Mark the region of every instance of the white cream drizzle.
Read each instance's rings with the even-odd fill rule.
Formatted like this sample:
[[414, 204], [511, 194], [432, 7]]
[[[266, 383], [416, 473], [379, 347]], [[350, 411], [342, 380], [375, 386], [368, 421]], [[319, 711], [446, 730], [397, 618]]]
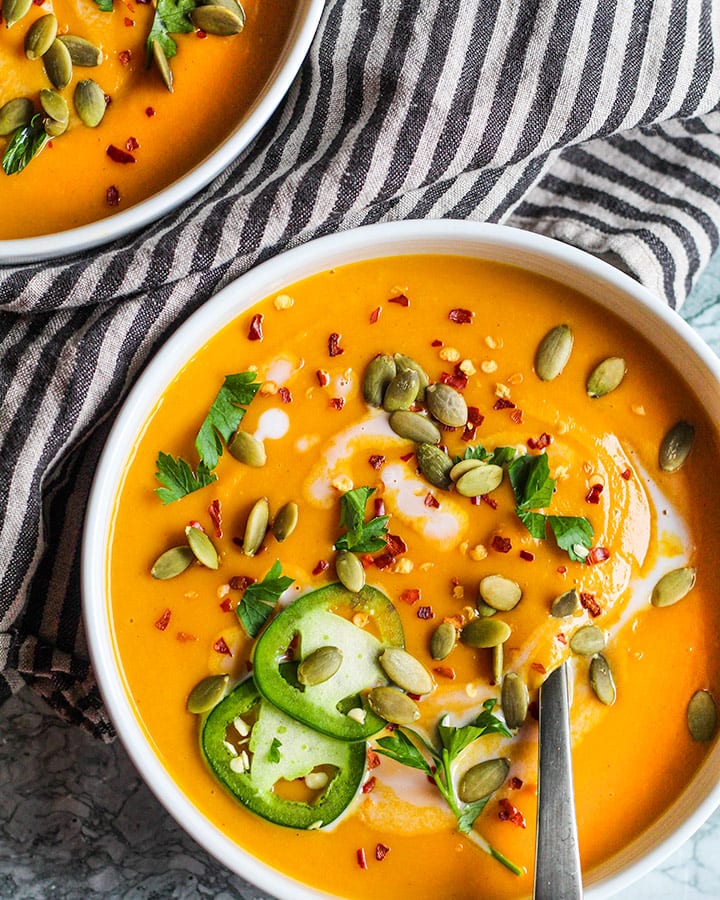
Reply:
[[257, 428], [253, 435], [259, 440], [273, 439], [278, 440], [287, 434], [290, 424], [289, 417], [285, 411], [280, 409], [269, 409], [262, 413], [259, 419]]

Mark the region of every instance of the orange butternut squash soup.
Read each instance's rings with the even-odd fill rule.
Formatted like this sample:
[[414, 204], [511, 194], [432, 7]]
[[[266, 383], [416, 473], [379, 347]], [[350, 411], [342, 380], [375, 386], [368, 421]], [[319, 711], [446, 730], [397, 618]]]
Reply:
[[643, 338], [569, 288], [513, 267], [478, 260], [430, 255], [376, 260], [325, 271], [261, 302], [213, 337], [170, 383], [137, 440], [116, 501], [108, 573], [116, 654], [138, 718], [166, 770], [208, 819], [259, 859], [316, 888], [343, 897], [383, 896], [389, 884], [404, 896], [518, 898], [531, 893], [537, 796], [537, 694], [546, 675], [566, 659], [572, 674], [572, 736], [582, 864], [588, 873], [637, 836], [678, 797], [706, 755], [715, 733], [715, 700], [720, 690], [719, 513], [706, 476], [718, 467], [718, 434], [678, 374]]
[[221, 5], [203, 6], [193, 0], [96, 0], [47, 0], [39, 5], [28, 0], [3, 0], [0, 39], [0, 196], [2, 200], [0, 240], [54, 233], [93, 222], [145, 200], [181, 177], [210, 154], [239, 123], [269, 79], [285, 45], [297, 6], [289, 0], [226, 0]]

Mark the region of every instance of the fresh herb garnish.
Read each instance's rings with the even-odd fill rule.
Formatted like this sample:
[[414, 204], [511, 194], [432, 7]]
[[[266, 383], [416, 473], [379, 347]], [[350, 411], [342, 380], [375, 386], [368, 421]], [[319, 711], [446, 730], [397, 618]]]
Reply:
[[3, 171], [8, 175], [19, 173], [27, 166], [29, 162], [39, 154], [48, 142], [49, 138], [44, 129], [41, 114], [35, 114], [29, 123], [17, 129], [14, 133], [3, 155], [2, 164]]
[[227, 376], [214, 401], [196, 437], [195, 445], [201, 460], [209, 469], [214, 469], [223, 451], [221, 436], [226, 443], [237, 429], [245, 414], [247, 406], [251, 403], [261, 385], [252, 371]]
[[253, 638], [257, 636], [273, 610], [281, 594], [293, 584], [294, 579], [287, 576], [282, 576], [280, 562], [276, 561], [263, 579], [248, 586], [236, 610], [237, 614], [249, 636]]
[[198, 4], [193, 0], [158, 0], [153, 21], [146, 43], [148, 66], [152, 57], [152, 49], [153, 41], [157, 40], [168, 59], [177, 54], [177, 44], [171, 36], [172, 33], [189, 33], [195, 29], [187, 16]]
[[105, 12], [113, 12], [113, 0], [94, 0], [95, 3], [100, 11]]
[[204, 463], [200, 462], [195, 473], [187, 462], [181, 458], [176, 458], [161, 451], [158, 455], [156, 463], [156, 477], [165, 487], [155, 489], [157, 494], [165, 505], [180, 499], [188, 494], [215, 482], [217, 478]]
[[502, 466], [512, 461], [515, 458], [517, 450], [513, 447], [503, 446], [495, 448], [492, 452], [487, 451], [482, 445], [477, 445], [476, 447], [467, 447], [463, 456], [455, 456], [453, 460], [454, 464], [467, 459], [478, 459], [487, 463]]
[[[463, 750], [476, 740], [488, 734], [500, 734], [510, 738], [510, 733], [502, 721], [492, 713], [496, 700], [488, 700], [483, 705], [483, 710], [473, 722], [466, 726], [454, 727], [447, 724], [447, 717], [443, 717], [438, 726], [438, 734], [441, 745], [439, 750], [427, 742], [413, 729], [402, 727], [398, 728], [389, 736], [377, 740], [377, 752], [390, 758], [403, 765], [420, 770], [434, 782], [456, 818], [458, 831], [469, 835], [476, 820], [487, 804], [489, 797], [470, 803], [464, 803], [458, 798], [451, 771], [452, 765]], [[523, 875], [523, 870], [489, 845], [484, 839], [479, 838], [478, 845], [517, 875]]]
[[334, 549], [339, 550], [347, 550], [358, 553], [371, 553], [382, 549], [386, 544], [387, 524], [390, 516], [375, 516], [365, 523], [365, 511], [368, 500], [374, 492], [374, 488], [364, 486], [345, 492], [340, 500], [340, 526], [346, 528], [346, 532], [335, 542]]

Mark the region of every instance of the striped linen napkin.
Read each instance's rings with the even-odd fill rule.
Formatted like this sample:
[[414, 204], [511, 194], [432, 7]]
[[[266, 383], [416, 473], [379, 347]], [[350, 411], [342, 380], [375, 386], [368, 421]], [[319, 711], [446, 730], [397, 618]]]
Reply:
[[64, 716], [106, 739], [113, 735], [89, 666], [80, 615], [79, 547], [84, 511], [94, 467], [118, 405], [153, 350], [206, 298], [257, 263], [310, 238], [368, 223], [398, 219], [451, 217], [505, 223], [548, 234], [600, 255], [630, 272], [671, 306], [679, 306], [717, 244], [720, 221], [720, 0], [329, 0], [310, 54], [284, 103], [243, 157], [184, 208], [141, 233], [94, 252], [50, 262], [0, 269], [0, 672], [0, 700], [28, 682]]

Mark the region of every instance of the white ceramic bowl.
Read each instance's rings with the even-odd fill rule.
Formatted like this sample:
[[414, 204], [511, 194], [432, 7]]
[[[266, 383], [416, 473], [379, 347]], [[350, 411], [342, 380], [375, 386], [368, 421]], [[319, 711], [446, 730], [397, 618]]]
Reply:
[[181, 178], [144, 201], [97, 222], [58, 233], [11, 240], [0, 240], [0, 264], [13, 264], [35, 261], [79, 252], [107, 243], [141, 228], [180, 206], [209, 183], [231, 163], [253, 140], [279, 105], [298, 72], [311, 44], [324, 8], [324, 0], [303, 0], [298, 2], [295, 17], [284, 49], [268, 81], [239, 124], [211, 154]]
[[[201, 845], [238, 874], [278, 897], [307, 899], [325, 896], [282, 875], [252, 857], [206, 820], [180, 791], [151, 748], [133, 712], [117, 669], [106, 589], [107, 541], [119, 478], [134, 440], [169, 380], [212, 335], [254, 303], [296, 281], [332, 267], [376, 257], [424, 253], [478, 257], [524, 267], [577, 289], [624, 319], [676, 363], [714, 421], [720, 421], [720, 362], [682, 319], [626, 275], [582, 251], [538, 235], [501, 226], [442, 220], [405, 222], [371, 226], [312, 241], [256, 268], [212, 298], [168, 340], [140, 377], [119, 414], [99, 464], [88, 509], [83, 550], [82, 577], [84, 613], [93, 666], [109, 713], [135, 765], [164, 806]], [[715, 747], [682, 796], [654, 825], [587, 879], [586, 896], [591, 900], [611, 896], [651, 870], [686, 840], [720, 804], [720, 742]]]

